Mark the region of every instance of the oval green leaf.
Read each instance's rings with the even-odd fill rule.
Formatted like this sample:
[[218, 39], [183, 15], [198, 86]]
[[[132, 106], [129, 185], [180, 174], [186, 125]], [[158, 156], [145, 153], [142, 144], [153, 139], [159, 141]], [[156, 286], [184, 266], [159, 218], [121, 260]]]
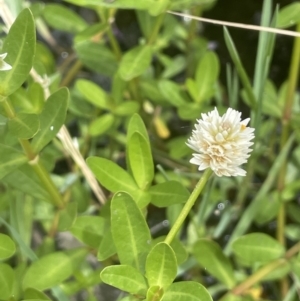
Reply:
[[8, 126], [10, 133], [18, 138], [23, 139], [29, 139], [35, 136], [39, 129], [40, 125], [40, 121], [38, 115], [34, 114], [18, 113], [14, 118], [9, 120], [8, 122]]
[[1, 299], [6, 300], [10, 299], [10, 297], [12, 297], [15, 278], [14, 270], [8, 265], [6, 264], [0, 263], [0, 285]]
[[281, 257], [284, 253], [284, 247], [276, 240], [270, 236], [266, 234], [262, 233], [252, 233], [243, 236], [235, 240], [232, 245], [232, 249], [234, 254], [249, 264], [253, 264], [258, 262], [263, 263], [277, 259]]
[[95, 106], [100, 108], [103, 109], [107, 109], [108, 107], [107, 103], [108, 101], [108, 97], [105, 91], [100, 87], [96, 84], [88, 80], [82, 79], [76, 81], [76, 85], [75, 86], [78, 91], [83, 95], [86, 100]]
[[0, 260], [4, 260], [12, 256], [15, 252], [16, 251], [16, 247], [14, 242], [9, 236], [0, 233]]
[[280, 10], [277, 17], [277, 27], [282, 28], [287, 28], [292, 26], [300, 22], [300, 3], [298, 2], [294, 2], [296, 3], [292, 3], [286, 6], [281, 9]]
[[38, 260], [32, 263], [32, 264], [27, 271], [24, 277], [23, 284], [23, 288], [25, 289], [29, 287], [35, 288], [39, 290], [44, 290], [50, 288], [59, 284], [71, 276], [73, 271], [72, 263], [69, 257], [65, 254], [61, 252], [57, 252], [45, 256]]
[[213, 52], [209, 52], [204, 55], [200, 61], [198, 66], [196, 72], [195, 82], [197, 87], [197, 99], [194, 100], [198, 103], [200, 103], [208, 99], [214, 95], [215, 91], [215, 86], [219, 73], [220, 68], [218, 59], [217, 55]]
[[162, 301], [213, 301], [212, 298], [204, 286], [196, 282], [190, 281], [186, 281], [184, 282], [177, 282], [172, 284], [164, 295], [162, 299]]
[[126, 116], [131, 115], [138, 112], [140, 108], [140, 106], [138, 102], [134, 101], [128, 101], [122, 103], [115, 108], [113, 112], [115, 115], [122, 116]]
[[121, 61], [119, 69], [119, 73], [122, 79], [128, 81], [142, 74], [149, 66], [151, 62], [152, 56], [152, 47], [148, 45], [144, 45], [142, 46], [138, 46], [128, 51], [123, 57]]
[[129, 162], [132, 173], [134, 178], [140, 189], [144, 190], [148, 188], [151, 184], [154, 176], [154, 168], [151, 150], [150, 146], [147, 140], [145, 140], [143, 136], [139, 133], [135, 131], [130, 137], [128, 141], [127, 148]]
[[56, 30], [64, 31], [72, 33], [76, 33], [79, 32], [83, 30], [87, 27], [87, 23], [78, 15], [73, 11], [64, 6], [57, 4], [49, 4], [51, 5], [46, 5], [43, 12], [43, 16], [48, 24], [53, 28], [58, 29]]
[[77, 239], [86, 244], [94, 248], [98, 248], [102, 237], [104, 235], [104, 231], [105, 221], [103, 217], [97, 216], [81, 216], [77, 218], [70, 231]]
[[170, 181], [155, 185], [151, 187], [150, 187], [149, 191], [151, 195], [151, 203], [160, 208], [163, 207], [167, 207], [172, 205], [175, 204], [185, 203], [187, 200], [190, 194], [188, 190], [179, 182], [175, 181]]
[[171, 285], [176, 276], [177, 272], [177, 263], [175, 254], [172, 248], [168, 244], [161, 242], [154, 246], [150, 252], [147, 257], [146, 264], [146, 278], [147, 276], [149, 286], [157, 286], [162, 287], [165, 289]]
[[0, 96], [8, 96], [18, 89], [26, 80], [32, 67], [35, 50], [35, 45], [36, 41], [34, 19], [29, 9], [24, 9], [18, 16], [4, 41], [3, 47], [1, 51], [3, 53], [7, 53], [7, 57], [5, 58], [5, 62], [12, 66], [11, 70], [0, 72]]
[[47, 297], [44, 293], [36, 289], [32, 288], [27, 288], [24, 292], [24, 298], [27, 300], [51, 300], [51, 299]]
[[119, 191], [113, 198], [111, 202], [111, 229], [114, 242], [121, 264], [130, 265], [143, 272], [145, 264], [146, 257], [150, 249], [151, 239], [150, 232], [144, 217], [134, 200], [127, 194]]
[[125, 265], [118, 265], [112, 266], [107, 267], [101, 272], [100, 276], [103, 282], [110, 285], [115, 287], [123, 291], [133, 294], [140, 294], [145, 295], [147, 290], [147, 285], [144, 277], [138, 270], [131, 266]]
[[94, 120], [89, 126], [89, 134], [92, 136], [98, 136], [103, 134], [109, 130], [110, 130], [114, 123], [115, 119], [113, 115], [109, 113], [101, 116]]
[[0, 179], [1, 179], [8, 174], [21, 166], [28, 161], [28, 158], [18, 149], [2, 143], [0, 143]]
[[193, 253], [195, 257], [201, 266], [206, 269], [208, 273], [212, 275], [229, 288], [233, 288], [236, 282], [234, 275], [232, 266], [228, 258], [223, 254], [222, 250], [218, 244], [214, 242], [207, 239], [201, 239], [196, 242], [193, 249]]
[[123, 191], [129, 192], [136, 191], [138, 187], [131, 176], [123, 169], [115, 163], [111, 161], [104, 158], [95, 157], [91, 157], [87, 159], [87, 163], [95, 175], [98, 180], [104, 187], [112, 192]]
[[69, 93], [67, 88], [62, 88], [55, 92], [48, 98], [43, 110], [39, 117], [40, 121], [40, 130], [35, 136], [32, 141], [32, 146], [35, 152], [37, 153], [41, 151], [56, 135], [64, 123], [66, 115], [68, 105]]

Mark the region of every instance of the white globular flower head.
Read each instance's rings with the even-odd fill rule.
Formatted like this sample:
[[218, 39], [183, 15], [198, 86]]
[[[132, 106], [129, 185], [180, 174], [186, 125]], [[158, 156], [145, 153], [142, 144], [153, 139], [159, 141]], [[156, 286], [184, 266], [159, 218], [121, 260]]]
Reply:
[[4, 59], [6, 58], [7, 54], [8, 53], [2, 53], [4, 54], [0, 54], [0, 71], [7, 71], [12, 69], [12, 66], [5, 62]]
[[216, 107], [214, 110], [206, 114], [201, 114], [202, 118], [198, 120], [192, 133], [192, 136], [187, 140], [187, 145], [198, 153], [193, 153], [193, 157], [189, 162], [200, 166], [198, 170], [203, 170], [209, 168], [218, 176], [246, 176], [246, 171], [239, 166], [246, 163], [251, 151], [250, 147], [254, 143], [250, 141], [254, 138], [254, 128], [246, 127], [250, 120], [250, 118], [241, 121], [241, 113], [228, 107], [226, 113], [221, 117]]

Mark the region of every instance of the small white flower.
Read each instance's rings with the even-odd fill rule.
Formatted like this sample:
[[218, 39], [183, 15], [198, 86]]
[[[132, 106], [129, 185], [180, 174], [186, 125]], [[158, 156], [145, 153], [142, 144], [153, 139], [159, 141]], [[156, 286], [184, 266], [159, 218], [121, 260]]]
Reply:
[[7, 55], [7, 53], [3, 53], [5, 54], [0, 54], [0, 71], [5, 71], [13, 69], [11, 68], [13, 67], [4, 61], [4, 60]]
[[250, 141], [254, 138], [254, 128], [246, 127], [251, 118], [241, 121], [241, 113], [228, 107], [227, 112], [221, 117], [216, 108], [214, 110], [206, 114], [201, 114], [202, 119], [197, 120], [198, 122], [195, 126], [196, 130], [193, 130], [192, 135], [188, 140], [187, 145], [197, 152], [189, 162], [200, 166], [198, 170], [203, 170], [207, 168], [211, 168], [217, 176], [246, 176], [246, 171], [239, 167], [241, 165], [247, 162], [247, 160], [252, 149], [248, 148], [254, 143]]

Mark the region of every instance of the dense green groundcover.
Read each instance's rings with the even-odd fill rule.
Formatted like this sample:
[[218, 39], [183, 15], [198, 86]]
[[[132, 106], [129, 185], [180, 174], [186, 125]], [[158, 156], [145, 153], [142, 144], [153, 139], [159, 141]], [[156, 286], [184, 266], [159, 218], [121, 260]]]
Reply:
[[[0, 0], [1, 32], [0, 77], [0, 301], [32, 300], [183, 301], [247, 301], [262, 300], [299, 301], [300, 281], [300, 106], [299, 100], [300, 34], [300, 1], [291, 1], [280, 8], [275, 0], [262, 1], [260, 26], [287, 30], [279, 33], [293, 39], [288, 75], [279, 83], [273, 83], [270, 76], [278, 33], [260, 30], [256, 50], [256, 58], [251, 75], [232, 37], [228, 26], [223, 28], [223, 41], [231, 61], [224, 65], [206, 37], [204, 22], [187, 17], [175, 16], [172, 11], [201, 17], [218, 4], [216, 0], [85, 0], [43, 1]], [[195, 120], [216, 107], [221, 117], [229, 107], [242, 112], [242, 119], [251, 118], [250, 125], [255, 131], [251, 156], [242, 167], [248, 172], [246, 177], [218, 177], [209, 170], [197, 171], [198, 166], [189, 163], [193, 152], [186, 144], [193, 131]]]

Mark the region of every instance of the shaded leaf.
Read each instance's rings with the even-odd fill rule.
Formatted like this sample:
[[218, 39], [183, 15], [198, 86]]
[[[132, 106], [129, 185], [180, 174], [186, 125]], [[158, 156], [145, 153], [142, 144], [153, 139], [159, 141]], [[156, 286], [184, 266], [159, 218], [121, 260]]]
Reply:
[[239, 257], [245, 261], [249, 264], [253, 264], [257, 262], [264, 263], [276, 259], [280, 258], [284, 253], [284, 247], [276, 240], [270, 236], [266, 234], [262, 233], [252, 233], [242, 236], [235, 240], [232, 244], [232, 249], [235, 255]]
[[61, 31], [64, 31], [72, 33], [76, 33], [83, 30], [87, 27], [87, 23], [78, 15], [73, 11], [62, 5], [56, 4], [50, 4], [46, 5], [43, 11], [43, 16], [48, 24], [53, 28], [57, 29]]
[[18, 113], [14, 118], [9, 120], [8, 123], [8, 127], [11, 134], [21, 139], [29, 139], [35, 136], [39, 129], [40, 125], [40, 123], [38, 115], [34, 114]]
[[0, 143], [0, 179], [16, 169], [21, 166], [28, 161], [27, 157], [18, 149], [2, 143]]
[[39, 290], [44, 290], [50, 288], [59, 284], [71, 276], [73, 271], [71, 261], [67, 255], [61, 252], [56, 252], [45, 256], [31, 264], [24, 277], [23, 284], [23, 289], [30, 287], [35, 288]]
[[199, 239], [195, 244], [193, 250], [194, 255], [202, 267], [206, 269], [208, 273], [209, 273], [215, 277], [229, 288], [234, 287], [235, 283], [235, 279], [232, 266], [228, 258], [223, 254], [222, 250], [217, 243], [214, 242], [207, 239]]

